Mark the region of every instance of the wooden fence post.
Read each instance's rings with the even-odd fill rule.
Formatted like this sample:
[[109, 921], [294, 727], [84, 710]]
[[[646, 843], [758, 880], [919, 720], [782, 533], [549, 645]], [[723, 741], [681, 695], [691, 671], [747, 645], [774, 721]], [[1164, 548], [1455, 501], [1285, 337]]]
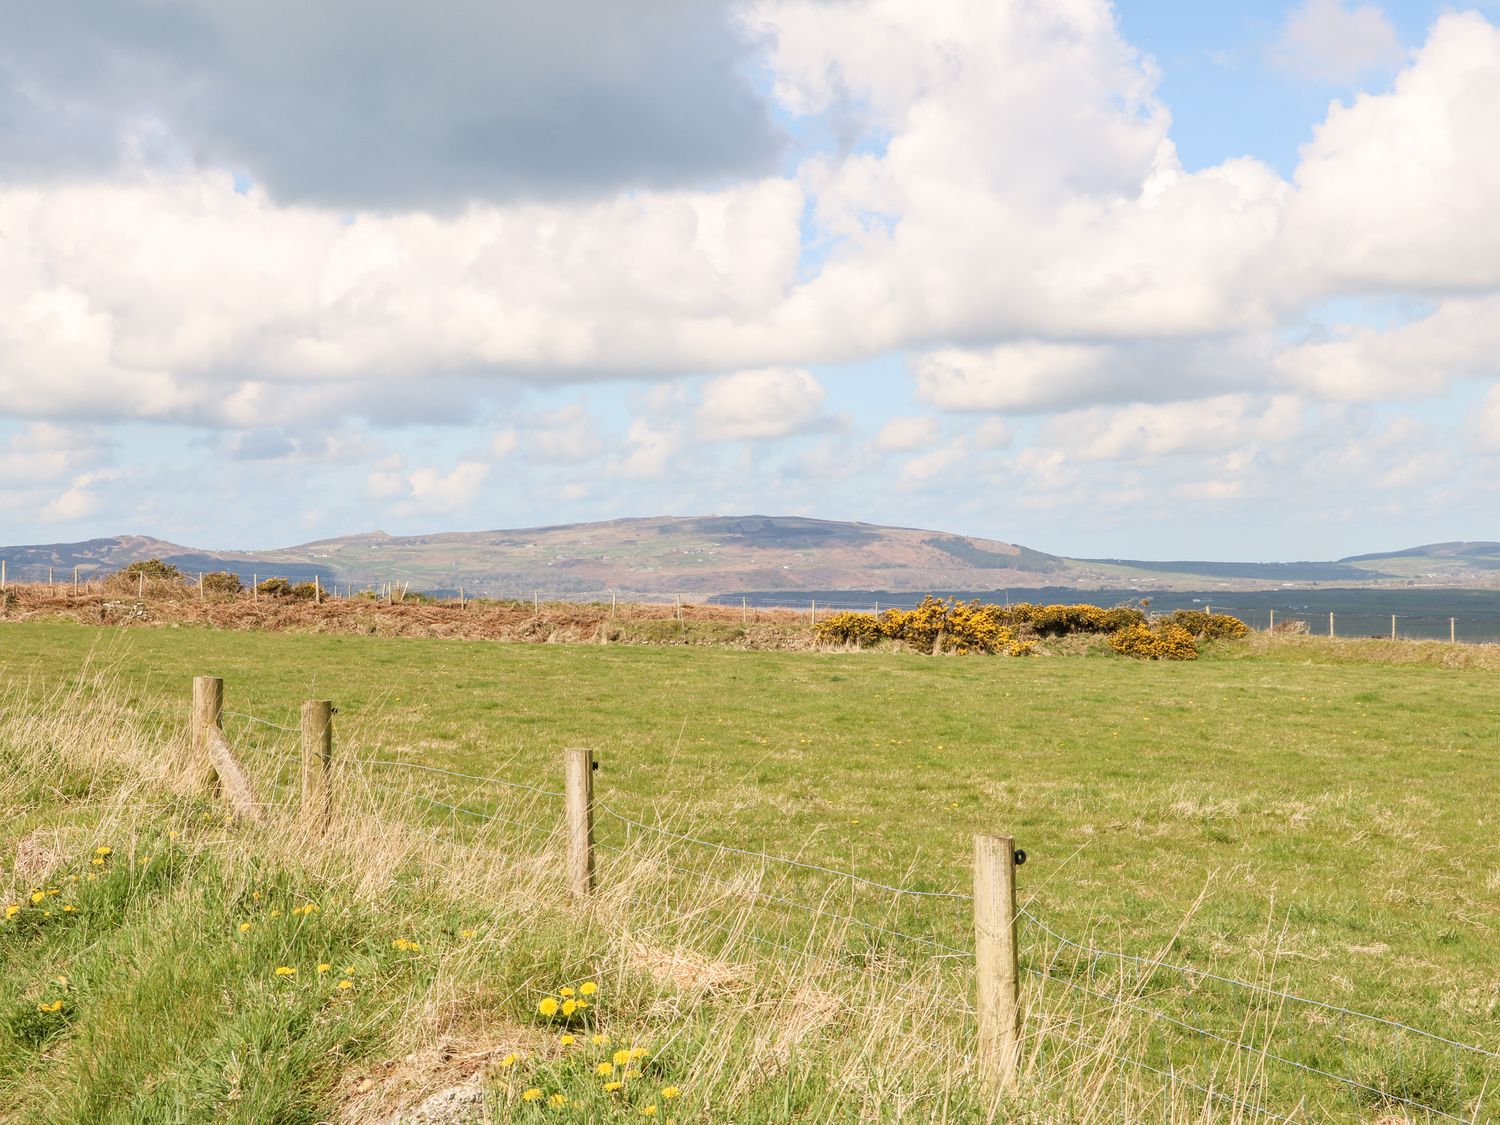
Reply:
[[216, 772], [212, 769], [209, 748], [209, 731], [220, 729], [222, 720], [223, 678], [210, 676], [196, 676], [193, 682], [193, 697], [191, 731], [194, 768], [203, 778], [217, 777]]
[[1275, 613], [1273, 608], [1269, 612], [1269, 621], [1268, 632], [1274, 633], [1275, 623]]
[[1450, 617], [1450, 643], [1456, 643], [1456, 618]]
[[1013, 837], [974, 836], [974, 913], [976, 944], [977, 1006], [979, 1040], [978, 1059], [981, 1075], [986, 1082], [1003, 1091], [1014, 1090], [1019, 1080], [1020, 1044], [1019, 975], [1016, 933], [1015, 884], [1016, 855]]
[[574, 747], [565, 749], [565, 799], [568, 835], [567, 860], [567, 880], [570, 892], [577, 899], [587, 899], [592, 893], [594, 884], [592, 775], [595, 767], [592, 749]]
[[327, 700], [310, 700], [303, 703], [301, 709], [302, 759], [301, 768], [301, 811], [304, 824], [319, 831], [326, 830], [332, 815], [332, 792], [329, 777], [332, 753], [332, 703]]
[[1334, 611], [1329, 611], [1329, 637], [1331, 638], [1335, 636], [1335, 620]]
[[1397, 638], [1397, 615], [1392, 613], [1391, 620], [1391, 630], [1390, 639], [1394, 642]]
[[314, 579], [314, 591], [315, 605], [320, 605], [322, 598], [322, 590], [319, 576], [315, 572]]
[[5, 590], [7, 587], [6, 560], [0, 558], [0, 590]]

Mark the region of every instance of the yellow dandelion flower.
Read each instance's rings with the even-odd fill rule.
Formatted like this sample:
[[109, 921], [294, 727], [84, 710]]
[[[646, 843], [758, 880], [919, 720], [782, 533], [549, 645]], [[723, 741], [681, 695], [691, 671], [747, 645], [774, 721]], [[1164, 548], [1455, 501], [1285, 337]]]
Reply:
[[169, 830], [168, 835], [168, 840], [174, 840], [180, 837], [180, 833], [176, 830]]
[[627, 1080], [631, 1080], [639, 1078], [642, 1075], [640, 1071], [632, 1069], [628, 1069], [623, 1072], [622, 1077]]
[[564, 1034], [559, 1039], [559, 1045], [563, 1047], [571, 1046], [575, 1044], [576, 1040], [575, 1036], [568, 1034]]
[[65, 975], [60, 975], [52, 979], [56, 984], [65, 989], [69, 986], [69, 978]]
[[353, 988], [353, 982], [346, 978], [341, 980], [340, 980], [336, 987], [339, 990], [347, 990]]
[[44, 893], [39, 890], [31, 893], [30, 900], [32, 904], [37, 904], [43, 901], [45, 897]]
[[643, 1048], [639, 1047], [631, 1048], [630, 1055], [632, 1059], [648, 1058], [648, 1052]]
[[287, 977], [295, 975], [297, 971], [295, 967], [283, 966], [279, 966], [274, 969], [274, 974], [279, 977]]
[[581, 1011], [590, 1007], [589, 1001], [582, 999], [576, 1000], [576, 1009]]
[[71, 904], [67, 904], [62, 907], [62, 911], [66, 913], [70, 913], [76, 910], [75, 906]]
[[240, 923], [238, 929], [240, 933], [247, 933], [252, 927], [252, 923], [248, 921]]
[[61, 894], [60, 890], [56, 889], [46, 889], [46, 896], [56, 896]]
[[53, 916], [53, 912], [50, 910], [46, 910], [42, 913], [45, 918], [49, 918]]
[[258, 891], [254, 891], [251, 896], [253, 901], [258, 902], [261, 900], [261, 893]]
[[525, 1090], [522, 1095], [522, 1100], [529, 1102], [541, 1100], [544, 1092], [539, 1088], [533, 1087]]
[[145, 855], [138, 860], [138, 864], [143, 866], [147, 864], [151, 861], [152, 857], [151, 855]]
[[610, 1039], [608, 1035], [603, 1033], [596, 1033], [590, 1038], [594, 1046], [606, 1046], [610, 1043]]
[[521, 1060], [520, 1054], [514, 1052], [505, 1056], [499, 1063], [500, 1067], [508, 1068], [513, 1066]]
[[568, 1100], [565, 1094], [559, 1093], [553, 1093], [548, 1100], [550, 1105], [557, 1107], [567, 1106]]
[[575, 996], [575, 990], [571, 987], [566, 986], [559, 990], [559, 995], [564, 998], [569, 998]]
[[414, 941], [408, 942], [408, 951], [420, 953], [422, 949], [421, 943]]
[[20, 911], [21, 906], [14, 904], [8, 904], [6, 908], [6, 913], [5, 915], [7, 920], [14, 918]]
[[607, 1092], [616, 1092], [623, 1088], [624, 1083], [618, 1080], [614, 1080], [604, 1084], [603, 1089]]
[[330, 971], [332, 967], [330, 963], [319, 963], [316, 967], [316, 972], [320, 974]]
[[347, 976], [351, 976], [355, 975], [355, 969], [353, 966], [349, 966], [342, 970], [343, 974]]
[[639, 1111], [642, 1116], [653, 1117], [657, 1114], [658, 1108], [654, 1103], [641, 1107]]
[[561, 1008], [562, 1015], [566, 1017], [571, 1017], [578, 1008], [578, 1002], [570, 998], [563, 1001]]
[[550, 996], [541, 1000], [538, 1005], [538, 1011], [542, 1016], [550, 1018], [556, 1015], [559, 1009], [558, 1001]]
[[37, 1010], [44, 1013], [51, 1013], [60, 1012], [64, 1002], [60, 999], [49, 1003], [38, 1003]]
[[464, 939], [472, 939], [477, 936], [477, 931], [473, 929], [464, 929], [459, 932], [459, 936]]
[[680, 1088], [673, 1086], [669, 1086], [661, 1089], [661, 1096], [665, 1099], [672, 1099], [680, 1096], [681, 1092]]
[[602, 1061], [596, 1065], [596, 1073], [602, 1076], [612, 1076], [614, 1072], [614, 1064]]
[[585, 997], [593, 995], [597, 991], [598, 985], [591, 981], [581, 984], [578, 991], [580, 995]]
[[279, 909], [274, 909], [274, 908], [269, 911], [269, 917], [273, 919], [280, 917], [283, 912]]
[[631, 1060], [633, 1056], [631, 1051], [627, 1049], [622, 1049], [614, 1052], [612, 1057], [615, 1065], [622, 1066], [627, 1065]]
[[112, 854], [112, 848], [106, 845], [102, 845], [95, 848], [95, 855], [99, 857], [106, 857]]

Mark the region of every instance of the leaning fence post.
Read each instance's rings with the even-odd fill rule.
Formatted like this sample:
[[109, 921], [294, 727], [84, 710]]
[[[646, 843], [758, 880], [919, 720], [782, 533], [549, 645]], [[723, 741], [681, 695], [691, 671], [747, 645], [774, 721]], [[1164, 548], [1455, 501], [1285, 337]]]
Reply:
[[579, 900], [592, 895], [594, 882], [592, 777], [595, 766], [592, 749], [574, 747], [565, 749], [565, 798], [568, 834], [567, 879], [571, 894]]
[[986, 1082], [1003, 1091], [1014, 1090], [1018, 1081], [1020, 1054], [1020, 1020], [1015, 895], [1015, 871], [1017, 856], [1012, 837], [974, 836], [974, 913], [976, 944], [977, 1006], [979, 1040], [978, 1057], [980, 1072]]
[[203, 777], [216, 776], [216, 771], [212, 771], [208, 742], [209, 730], [220, 728], [222, 719], [223, 681], [221, 677], [205, 676], [196, 676], [193, 682], [193, 700], [191, 729], [194, 769]]
[[301, 771], [301, 810], [304, 824], [320, 831], [325, 830], [331, 819], [331, 788], [329, 781], [332, 752], [332, 703], [327, 700], [311, 700], [303, 702], [301, 710], [302, 758]]

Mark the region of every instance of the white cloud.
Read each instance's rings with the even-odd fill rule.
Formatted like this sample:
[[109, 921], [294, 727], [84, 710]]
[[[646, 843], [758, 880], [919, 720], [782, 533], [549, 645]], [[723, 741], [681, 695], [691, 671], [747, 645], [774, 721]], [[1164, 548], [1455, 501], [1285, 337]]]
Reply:
[[1290, 13], [1280, 38], [1272, 50], [1271, 57], [1275, 64], [1308, 80], [1337, 85], [1352, 83], [1370, 74], [1393, 68], [1401, 62], [1404, 52], [1394, 27], [1382, 9], [1373, 3], [1346, 7], [1342, 0], [1306, 0]]
[[1262, 400], [1241, 394], [1201, 400], [1156, 405], [1136, 404], [1118, 408], [1095, 408], [1058, 415], [1047, 427], [1048, 443], [1066, 449], [1075, 460], [1136, 460], [1178, 455], [1220, 453], [1250, 442], [1277, 443], [1295, 439], [1301, 429], [1303, 404], [1291, 395]]
[[872, 442], [873, 448], [880, 452], [904, 452], [927, 448], [936, 444], [942, 438], [938, 419], [928, 416], [917, 417], [895, 417], [885, 423]]
[[967, 444], [961, 439], [949, 442], [938, 448], [911, 458], [903, 464], [898, 474], [895, 485], [897, 491], [917, 491], [952, 484], [951, 475], [969, 454]]
[[661, 426], [648, 419], [638, 418], [633, 420], [627, 434], [624, 456], [612, 470], [618, 476], [630, 479], [655, 479], [664, 474], [685, 445], [685, 437], [678, 425]]
[[462, 461], [445, 473], [436, 467], [420, 466], [406, 471], [399, 456], [387, 459], [366, 478], [366, 491], [373, 498], [384, 501], [396, 501], [391, 510], [398, 516], [434, 516], [463, 512], [470, 509], [491, 472], [491, 465], [478, 461]]
[[808, 371], [796, 368], [776, 367], [738, 372], [712, 380], [704, 387], [702, 401], [695, 415], [699, 436], [705, 440], [746, 440], [778, 438], [826, 427], [830, 422], [822, 413], [826, 395], [823, 387]]
[[517, 430], [513, 427], [508, 427], [495, 433], [489, 447], [489, 454], [492, 458], [501, 459], [509, 457], [515, 453], [519, 447], [520, 441]]
[[96, 485], [117, 480], [120, 475], [118, 471], [104, 470], [82, 474], [74, 479], [69, 487], [44, 507], [37, 517], [43, 522], [69, 522], [83, 519], [98, 513], [104, 505], [104, 499], [97, 490]]
[[604, 452], [604, 441], [597, 422], [582, 404], [571, 405], [539, 415], [526, 429], [527, 453], [544, 461], [565, 464], [576, 464], [593, 459]]

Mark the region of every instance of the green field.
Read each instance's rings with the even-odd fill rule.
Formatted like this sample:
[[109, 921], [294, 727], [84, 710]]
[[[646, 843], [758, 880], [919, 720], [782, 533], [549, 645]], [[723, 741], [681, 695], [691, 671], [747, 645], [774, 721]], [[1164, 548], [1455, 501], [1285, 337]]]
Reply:
[[[415, 762], [558, 788], [564, 747], [585, 745], [597, 751], [596, 795], [612, 809], [677, 831], [926, 890], [967, 890], [973, 833], [1010, 833], [1029, 854], [1019, 885], [1029, 910], [1057, 931], [1108, 948], [1265, 983], [1495, 1049], [1500, 1037], [1500, 815], [1500, 703], [1494, 672], [1356, 662], [1344, 651], [1307, 645], [1255, 654], [1230, 646], [1189, 664], [1141, 663], [1107, 656], [934, 658], [898, 653], [760, 653], [710, 649], [536, 645], [155, 629], [108, 632], [61, 624], [0, 625], [0, 677], [37, 688], [76, 679], [85, 667], [112, 669], [147, 711], [186, 713], [193, 674], [224, 676], [227, 708], [292, 727], [302, 698], [334, 699], [339, 753]], [[923, 900], [885, 910], [810, 873], [792, 872], [788, 885], [904, 931], [962, 946], [967, 917], [947, 900]], [[229, 716], [224, 724], [256, 770], [295, 769], [296, 735]], [[478, 810], [518, 807], [492, 788], [385, 769], [379, 777]], [[598, 829], [605, 844], [624, 844], [622, 824], [604, 816]], [[13, 839], [30, 827], [24, 813], [2, 831]], [[525, 810], [544, 824], [552, 814], [544, 801]], [[725, 876], [723, 859], [690, 866]]]

